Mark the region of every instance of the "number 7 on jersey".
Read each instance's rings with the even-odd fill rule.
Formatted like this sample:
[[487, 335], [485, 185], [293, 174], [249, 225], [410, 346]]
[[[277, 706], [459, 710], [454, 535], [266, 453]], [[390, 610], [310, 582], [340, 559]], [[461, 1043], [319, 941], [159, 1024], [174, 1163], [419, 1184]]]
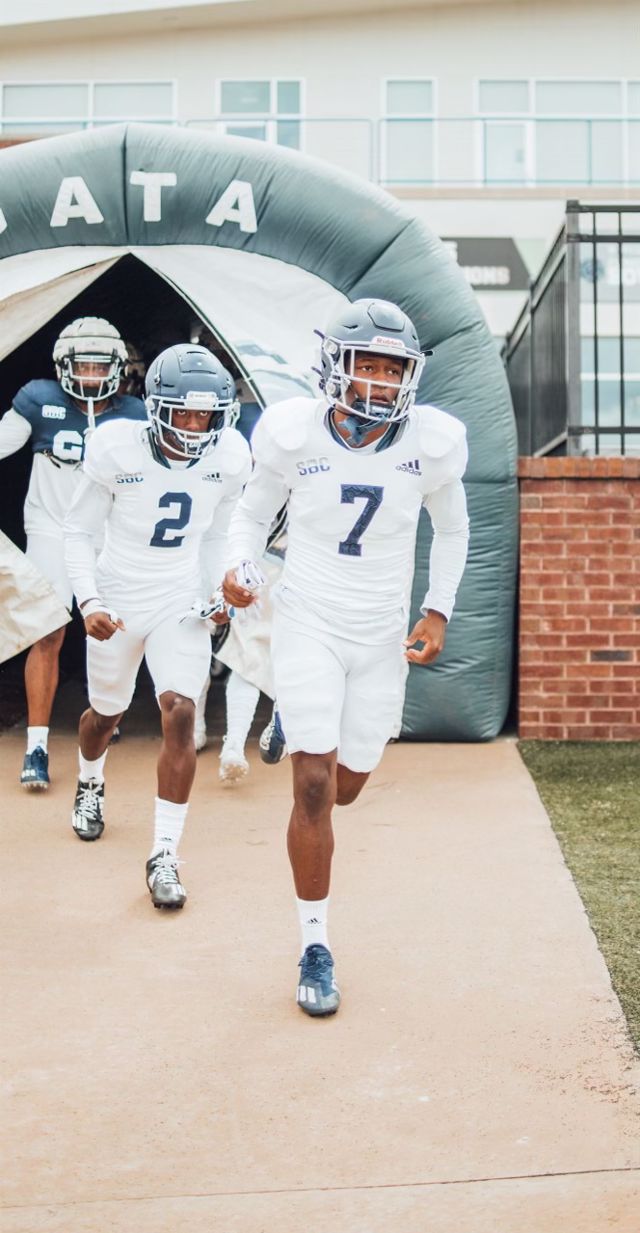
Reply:
[[341, 503], [354, 504], [355, 500], [360, 499], [365, 500], [365, 505], [345, 540], [339, 543], [339, 554], [357, 557], [362, 556], [362, 546], [360, 540], [380, 505], [382, 501], [384, 490], [383, 486], [353, 485], [341, 484]]

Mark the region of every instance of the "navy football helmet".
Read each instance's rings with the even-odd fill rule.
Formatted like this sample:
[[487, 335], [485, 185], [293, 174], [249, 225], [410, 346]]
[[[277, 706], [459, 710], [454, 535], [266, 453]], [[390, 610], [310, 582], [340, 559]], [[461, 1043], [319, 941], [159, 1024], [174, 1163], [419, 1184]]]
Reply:
[[[235, 384], [230, 374], [216, 357], [204, 347], [193, 344], [177, 344], [163, 351], [150, 365], [145, 380], [146, 399], [145, 404], [150, 424], [150, 430], [157, 443], [168, 446], [173, 452], [188, 460], [200, 458], [214, 449], [223, 430], [234, 425], [238, 416]], [[203, 432], [180, 429], [172, 422], [175, 409], [210, 411], [208, 426]]]
[[[103, 318], [84, 317], [75, 320], [63, 329], [54, 346], [53, 355], [57, 378], [61, 386], [74, 400], [82, 402], [99, 401], [111, 398], [117, 391], [127, 357], [126, 346], [117, 329]], [[85, 371], [89, 367], [103, 371], [90, 374]]]
[[[427, 352], [422, 352], [415, 327], [407, 315], [391, 302], [375, 299], [359, 299], [343, 308], [330, 322], [325, 332], [317, 331], [321, 339], [320, 371], [320, 385], [330, 404], [371, 425], [383, 422], [392, 423], [405, 419], [414, 403]], [[396, 396], [391, 404], [376, 398], [376, 390], [388, 383], [358, 378], [359, 383], [367, 386], [367, 396], [348, 403], [347, 394], [354, 375], [355, 352], [369, 352], [403, 360], [403, 371]]]

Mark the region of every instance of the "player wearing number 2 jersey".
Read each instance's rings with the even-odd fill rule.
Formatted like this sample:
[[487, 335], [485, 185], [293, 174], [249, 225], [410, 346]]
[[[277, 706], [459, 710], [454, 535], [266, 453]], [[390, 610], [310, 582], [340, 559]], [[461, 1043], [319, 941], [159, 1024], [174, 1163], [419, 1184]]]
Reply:
[[[100, 318], [87, 317], [76, 320], [64, 328], [55, 345], [53, 354], [58, 380], [33, 380], [19, 390], [0, 424], [0, 459], [11, 455], [29, 441], [34, 455], [23, 520], [27, 539], [26, 555], [51, 585], [63, 604], [71, 609], [72, 589], [64, 565], [63, 522], [78, 484], [87, 430], [115, 419], [145, 419], [145, 408], [141, 400], [116, 394], [127, 359], [126, 346], [114, 326]], [[27, 750], [20, 781], [27, 790], [43, 790], [49, 788], [48, 747], [49, 721], [58, 681], [58, 660], [66, 629], [62, 626], [33, 645], [24, 664], [28, 714]]]
[[[462, 476], [468, 459], [464, 424], [434, 407], [413, 405], [424, 360], [413, 324], [397, 307], [384, 301], [359, 300], [341, 312], [321, 340], [321, 399], [296, 399], [268, 408], [251, 440], [256, 468], [231, 521], [224, 592], [227, 603], [245, 607], [255, 598], [239, 584], [235, 571], [241, 561], [260, 560], [269, 523], [276, 510], [288, 499], [288, 547], [280, 587], [274, 599], [272, 654], [277, 703], [292, 760], [294, 801], [287, 839], [303, 935], [297, 1001], [311, 1015], [333, 1014], [340, 1004], [326, 932], [332, 842], [331, 807], [355, 801], [396, 727], [402, 701], [408, 661], [426, 665], [440, 652], [466, 558], [468, 524]], [[406, 638], [417, 526], [421, 508], [428, 510], [434, 529], [429, 586], [417, 624]]]
[[[226, 532], [230, 513], [248, 477], [251, 468], [249, 446], [233, 427], [237, 414], [234, 382], [224, 366], [204, 347], [181, 344], [165, 350], [151, 365], [146, 378], [148, 426], [121, 422], [105, 426], [87, 448], [83, 479], [65, 522], [67, 567], [87, 631], [87, 662], [90, 705], [80, 720], [80, 776], [71, 820], [79, 839], [96, 841], [103, 832], [104, 761], [110, 736], [131, 700], [140, 663], [145, 656], [161, 712], [163, 742], [159, 756], [154, 841], [146, 869], [147, 883], [155, 907], [181, 908], [187, 898], [177, 872], [177, 848], [185, 822], [196, 759], [193, 733], [195, 705], [210, 670], [210, 630], [194, 609], [222, 580]], [[104, 527], [106, 542], [96, 562], [92, 537]]]

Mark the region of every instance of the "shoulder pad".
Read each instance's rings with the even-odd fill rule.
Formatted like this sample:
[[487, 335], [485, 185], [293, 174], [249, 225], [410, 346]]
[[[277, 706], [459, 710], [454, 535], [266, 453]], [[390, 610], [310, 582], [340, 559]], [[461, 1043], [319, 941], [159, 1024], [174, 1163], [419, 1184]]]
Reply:
[[213, 453], [205, 456], [209, 463], [214, 459], [218, 465], [224, 467], [225, 474], [231, 476], [239, 475], [243, 470], [250, 471], [250, 462], [251, 456], [249, 446], [242, 434], [236, 428], [227, 428], [222, 434], [220, 441]]
[[415, 407], [420, 444], [426, 456], [432, 458], [442, 458], [465, 440], [466, 433], [465, 425], [457, 418], [430, 405], [423, 405]]
[[84, 459], [84, 470], [92, 479], [96, 479], [108, 485], [116, 472], [130, 469], [132, 454], [140, 440], [140, 434], [144, 426], [138, 421], [125, 418], [120, 418], [101, 423], [98, 418], [96, 429], [86, 440]]
[[147, 419], [147, 415], [145, 405], [141, 399], [128, 395], [123, 395], [118, 397], [114, 400], [114, 404], [109, 413], [120, 417], [138, 420]]
[[127, 417], [109, 418], [105, 420], [102, 416], [96, 416], [95, 433], [100, 432], [100, 450], [104, 449], [122, 439], [128, 440], [131, 433], [139, 426], [138, 422]]
[[92, 460], [95, 466], [97, 459], [103, 460], [103, 465], [108, 465], [108, 457], [112, 458], [114, 453], [122, 447], [124, 451], [124, 459], [128, 456], [132, 443], [132, 436], [140, 427], [139, 421], [135, 421], [125, 418], [114, 419], [101, 423], [99, 416], [96, 421], [96, 430], [88, 437], [85, 449], [85, 456]]
[[274, 404], [265, 410], [260, 420], [261, 436], [269, 440], [279, 448], [288, 452], [299, 450], [302, 446], [312, 421], [313, 414], [318, 403], [317, 399], [298, 397]]
[[29, 382], [20, 389], [15, 396], [12, 404], [15, 410], [26, 418], [30, 419], [34, 416], [39, 415], [45, 405], [57, 406], [67, 409], [68, 403], [65, 393], [57, 382], [45, 379], [36, 379]]

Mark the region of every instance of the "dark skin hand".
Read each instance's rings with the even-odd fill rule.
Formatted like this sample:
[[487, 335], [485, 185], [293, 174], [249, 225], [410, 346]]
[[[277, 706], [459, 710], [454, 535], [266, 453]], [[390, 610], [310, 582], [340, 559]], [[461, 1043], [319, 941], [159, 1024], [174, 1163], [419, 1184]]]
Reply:
[[[416, 623], [402, 645], [406, 646], [405, 658], [411, 663], [425, 665], [434, 661], [443, 649], [447, 622], [443, 615], [433, 610], [429, 610], [426, 617], [422, 616]], [[423, 643], [422, 649], [413, 649], [418, 641]]]
[[125, 629], [124, 622], [119, 618], [114, 622], [107, 611], [97, 611], [83, 618], [87, 635], [99, 641], [105, 641], [111, 638], [118, 629]]

